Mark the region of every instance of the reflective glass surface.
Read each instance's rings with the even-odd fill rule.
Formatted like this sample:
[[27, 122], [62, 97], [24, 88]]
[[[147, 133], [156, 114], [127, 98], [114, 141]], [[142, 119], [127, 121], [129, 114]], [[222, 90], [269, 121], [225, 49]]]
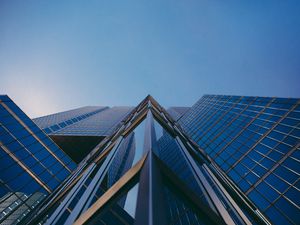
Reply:
[[57, 135], [96, 136], [106, 136], [110, 134], [115, 128], [130, 112], [134, 108], [130, 107], [112, 107], [112, 108], [100, 106], [89, 106], [63, 112], [41, 117], [34, 119], [34, 122], [40, 127], [48, 134]]
[[[300, 157], [299, 151], [300, 137], [300, 122], [299, 99], [271, 98], [234, 96], [205, 95], [187, 112], [183, 116], [179, 121], [181, 125], [191, 138], [199, 144], [199, 145], [238, 186], [269, 218], [274, 224], [283, 224], [279, 221], [285, 221], [285, 224], [295, 224], [299, 223], [300, 213], [300, 206], [297, 202], [300, 188], [295, 186], [299, 179]], [[287, 195], [288, 190], [293, 190], [293, 195]], [[291, 211], [296, 216], [290, 216]], [[277, 216], [281, 218], [283, 220], [277, 220]]]
[[137, 192], [138, 188], [138, 183], [132, 187], [129, 191], [122, 195], [117, 196], [115, 200], [113, 200], [113, 202], [109, 204], [109, 206], [101, 210], [100, 211], [97, 215], [95, 215], [93, 219], [86, 224], [97, 224], [118, 225], [133, 225], [135, 220], [135, 211], [136, 207], [137, 195], [129, 197], [131, 198], [130, 207], [128, 204], [124, 206], [124, 199], [128, 199], [128, 194], [134, 190], [137, 190], [133, 192]]
[[154, 147], [153, 145], [153, 150], [159, 158], [161, 160], [172, 170], [174, 174], [183, 181], [184, 181], [187, 186], [199, 196], [203, 202], [209, 205], [206, 198], [204, 192], [203, 194], [203, 189], [200, 188], [201, 184], [197, 181], [194, 173], [191, 167], [187, 161], [183, 153], [181, 148], [175, 139], [155, 120], [154, 123], [156, 137], [156, 141]]
[[167, 218], [168, 224], [178, 224], [195, 225], [214, 224], [205, 213], [202, 212], [197, 209], [196, 208], [190, 200], [185, 197], [183, 193], [178, 192], [176, 188], [174, 188], [171, 184], [165, 183], [164, 190], [164, 195], [166, 199], [167, 205]]
[[64, 152], [55, 145], [53, 141], [42, 131], [6, 96], [0, 96], [0, 199], [0, 221], [9, 221], [12, 223], [19, 223], [37, 204], [43, 200], [45, 196], [52, 192], [67, 178], [76, 166]]

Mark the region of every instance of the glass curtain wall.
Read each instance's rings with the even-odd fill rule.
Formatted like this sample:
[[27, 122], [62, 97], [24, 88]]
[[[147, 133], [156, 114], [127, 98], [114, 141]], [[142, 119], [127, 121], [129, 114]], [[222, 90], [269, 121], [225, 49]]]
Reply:
[[165, 112], [152, 98], [148, 97], [124, 120], [111, 136], [107, 138], [94, 149], [90, 155], [86, 158], [68, 181], [48, 203], [37, 215], [36, 219], [30, 220], [31, 224], [41, 223], [50, 224], [138, 224], [244, 224], [268, 224], [266, 220], [258, 215], [254, 208], [246, 207], [243, 199], [237, 199], [236, 195], [232, 195], [222, 185], [226, 184], [214, 169], [209, 160], [175, 125]]

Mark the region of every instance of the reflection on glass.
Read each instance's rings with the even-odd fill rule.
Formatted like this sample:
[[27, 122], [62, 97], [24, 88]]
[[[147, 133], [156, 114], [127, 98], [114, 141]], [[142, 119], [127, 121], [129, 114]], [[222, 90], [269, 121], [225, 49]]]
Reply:
[[135, 138], [133, 133], [131, 133], [126, 137], [124, 139], [118, 148], [117, 152], [114, 158], [108, 171], [108, 187], [110, 187], [119, 179], [131, 168], [132, 164], [135, 154]]
[[145, 125], [145, 121], [142, 121], [133, 131], [126, 136], [119, 146], [107, 173], [107, 187], [109, 188], [127, 172], [133, 166], [142, 158], [143, 152], [144, 141]]
[[[123, 176], [125, 173], [141, 159], [143, 154], [144, 139], [145, 133], [145, 119], [124, 139], [118, 150], [118, 154], [116, 155], [108, 173], [108, 180], [113, 180], [115, 182], [110, 182], [109, 185], [110, 186]], [[138, 187], [137, 183], [128, 193], [128, 194], [119, 200], [119, 205], [123, 207], [124, 205], [124, 209], [130, 216], [135, 217], [135, 208], [137, 197]], [[112, 174], [115, 169], [118, 169], [116, 176], [112, 179]]]
[[174, 139], [158, 122], [154, 120], [154, 126], [157, 139], [153, 146], [153, 150], [155, 154], [159, 157], [170, 170], [183, 181], [185, 182], [185, 184], [201, 198], [205, 204], [209, 205], [202, 190], [193, 173], [189, 164], [185, 158], [181, 148]]
[[[126, 193], [124, 195], [118, 196], [116, 200], [110, 204], [109, 204], [108, 208], [103, 208], [97, 216], [91, 220], [88, 224], [102, 224], [111, 225], [120, 224], [120, 225], [124, 224], [129, 225], [134, 224], [135, 220], [135, 211], [137, 199], [138, 182]], [[126, 202], [124, 206], [124, 203], [124, 199], [126, 199]]]
[[133, 132], [134, 133], [135, 141], [135, 155], [133, 160], [133, 164], [131, 165], [135, 165], [142, 157], [143, 153], [144, 142], [145, 134], [145, 121], [147, 120], [144, 120], [137, 126]]
[[[116, 156], [115, 156], [106, 176], [101, 185], [102, 189], [102, 193], [112, 186], [116, 182], [133, 166], [142, 158], [143, 152], [145, 132], [145, 119], [128, 135], [124, 139], [118, 148]], [[118, 206], [124, 207], [124, 209], [131, 217], [135, 217], [135, 208], [137, 199], [138, 187], [137, 183], [128, 193], [128, 194], [122, 197], [118, 202]]]
[[[113, 159], [105, 176], [97, 190], [92, 200], [89, 205], [91, 205], [107, 191], [111, 187], [131, 168], [142, 158], [143, 153], [144, 139], [145, 125], [145, 121], [143, 121], [130, 133], [123, 139], [118, 148], [116, 154]], [[126, 209], [130, 212], [130, 215], [134, 215], [135, 209], [130, 207], [133, 201], [134, 203], [137, 193], [137, 186], [129, 192], [128, 196], [120, 200], [120, 205], [126, 205]]]
[[136, 206], [137, 201], [137, 197], [139, 185], [138, 182], [128, 193], [126, 197], [126, 201], [124, 206], [124, 210], [130, 215], [134, 218], [135, 218]]
[[167, 224], [180, 224], [189, 225], [216, 224], [216, 223], [211, 220], [203, 211], [199, 210], [197, 206], [182, 192], [179, 191], [178, 188], [174, 187], [174, 184], [170, 183], [165, 180], [164, 185], [164, 196], [166, 200], [168, 209], [167, 212], [167, 220], [168, 220]]
[[156, 140], [158, 140], [163, 136], [163, 132], [164, 130], [160, 124], [155, 120], [154, 121], [154, 126], [155, 130]]

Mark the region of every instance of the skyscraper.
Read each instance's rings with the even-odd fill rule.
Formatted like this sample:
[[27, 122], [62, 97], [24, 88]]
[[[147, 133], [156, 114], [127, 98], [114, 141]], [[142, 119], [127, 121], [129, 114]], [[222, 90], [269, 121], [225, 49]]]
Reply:
[[8, 96], [0, 96], [0, 200], [0, 224], [11, 224], [22, 221], [26, 215], [32, 211], [43, 199], [54, 191], [71, 173], [77, 166], [47, 135], [20, 110]]
[[122, 121], [112, 134], [108, 136], [98, 145], [94, 148], [62, 186], [39, 207], [34, 217], [28, 218], [27, 222], [31, 224], [41, 223], [52, 224], [199, 224], [268, 224], [268, 221], [250, 201], [243, 194], [238, 192], [205, 153], [186, 136], [181, 129], [162, 107], [149, 95]]
[[186, 132], [211, 158], [238, 187], [244, 193], [249, 197], [261, 211], [265, 215], [275, 224], [300, 224], [300, 183], [299, 179], [300, 171], [300, 99], [256, 97], [205, 95], [194, 106], [179, 119], [179, 122]]
[[120, 107], [88, 106], [53, 114], [33, 119], [36, 124], [47, 133], [52, 140], [58, 145], [77, 163], [78, 163], [105, 137], [109, 135], [121, 121], [134, 107]]
[[[171, 107], [167, 111], [156, 102], [151, 96], [147, 96], [137, 107], [85, 107], [35, 119], [33, 120], [69, 155], [77, 160], [78, 166], [54, 191], [39, 200], [40, 204], [36, 204], [39, 193], [31, 195], [32, 201], [27, 200], [31, 208], [31, 212], [23, 216], [22, 223], [33, 224], [271, 224], [299, 224], [299, 165], [299, 99], [287, 99], [229, 96], [204, 96], [193, 107]], [[17, 204], [15, 198], [22, 199], [26, 198], [26, 193], [16, 190], [13, 198], [1, 199], [0, 206], [4, 215], [8, 209], [7, 202], [12, 206]], [[252, 180], [251, 173], [257, 176], [257, 180]], [[12, 223], [7, 218], [3, 222]], [[276, 198], [271, 201], [276, 191]]]
[[33, 121], [49, 135], [52, 136], [57, 136], [61, 135], [68, 136], [74, 136], [78, 135], [83, 136], [106, 136], [110, 134], [113, 130], [121, 121], [134, 107], [123, 106], [113, 107], [112, 108], [105, 106], [87, 106], [63, 112], [53, 114], [33, 119]]

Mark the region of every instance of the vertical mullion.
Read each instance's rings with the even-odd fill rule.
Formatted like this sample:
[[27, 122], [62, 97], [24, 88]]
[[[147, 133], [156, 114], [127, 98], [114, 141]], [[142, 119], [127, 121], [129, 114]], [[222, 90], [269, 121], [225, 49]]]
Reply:
[[96, 174], [93, 178], [91, 183], [90, 183], [73, 210], [67, 219], [65, 223], [66, 224], [71, 224], [75, 221], [79, 214], [87, 210], [95, 194], [102, 182], [114, 157], [116, 154], [118, 148], [123, 139], [121, 135], [116, 144], [103, 163]]
[[46, 222], [47, 225], [54, 224], [58, 221], [65, 211], [68, 206], [74, 198], [81, 188], [82, 186], [88, 178], [89, 176], [95, 168], [96, 166], [96, 164], [92, 164], [88, 170], [86, 171], [85, 175], [81, 177], [81, 178], [71, 191], [69, 193], [63, 201], [51, 216]]
[[182, 150], [187, 160], [193, 169], [201, 183], [206, 191], [206, 192], [216, 208], [220, 215], [226, 223], [227, 224], [235, 224], [235, 222], [234, 222], [215, 192], [213, 190], [209, 183], [202, 172], [198, 167], [194, 161], [185, 148], [179, 137], [177, 135], [176, 139]]
[[[162, 179], [157, 165], [154, 158], [152, 148], [156, 140], [153, 117], [151, 110], [149, 109], [146, 119], [144, 151], [149, 153], [145, 163], [141, 171], [137, 203], [136, 212], [136, 217], [135, 224], [151, 225], [160, 224], [166, 224], [166, 208], [164, 202]], [[148, 107], [152, 107], [149, 101]]]

